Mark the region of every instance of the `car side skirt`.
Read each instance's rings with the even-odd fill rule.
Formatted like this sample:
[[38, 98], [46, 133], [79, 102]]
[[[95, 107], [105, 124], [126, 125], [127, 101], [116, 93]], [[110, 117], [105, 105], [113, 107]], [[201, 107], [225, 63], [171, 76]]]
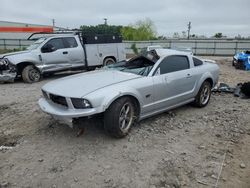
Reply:
[[194, 98], [190, 98], [192, 99], [189, 99], [180, 103], [170, 106], [167, 107], [159, 110], [148, 113], [144, 115], [141, 115], [139, 119], [140, 122], [142, 120], [150, 117], [164, 112], [170, 110], [184, 105], [192, 102], [196, 99]]

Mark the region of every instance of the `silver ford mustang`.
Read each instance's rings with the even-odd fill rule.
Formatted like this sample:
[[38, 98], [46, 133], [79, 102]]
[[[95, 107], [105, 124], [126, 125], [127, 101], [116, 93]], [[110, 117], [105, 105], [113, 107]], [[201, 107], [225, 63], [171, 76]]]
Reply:
[[217, 83], [219, 75], [219, 68], [213, 61], [207, 60], [202, 60], [187, 53], [174, 50], [164, 49], [155, 49], [142, 56], [138, 56], [129, 60], [116, 63], [94, 71], [79, 74], [52, 81], [42, 87], [43, 98], [39, 99], [39, 104], [42, 110], [55, 118], [69, 123], [76, 122], [81, 124], [88, 123], [89, 119], [99, 115], [103, 116], [105, 130], [112, 136], [120, 138], [127, 135], [134, 122], [177, 107], [191, 102], [198, 107], [203, 107], [207, 105], [209, 101], [211, 93], [211, 89]]

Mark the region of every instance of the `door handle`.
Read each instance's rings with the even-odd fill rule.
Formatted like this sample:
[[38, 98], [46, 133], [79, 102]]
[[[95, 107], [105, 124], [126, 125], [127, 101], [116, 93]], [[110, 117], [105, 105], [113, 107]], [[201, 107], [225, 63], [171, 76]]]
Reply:
[[66, 51], [64, 51], [63, 54], [68, 54], [68, 52]]
[[187, 74], [186, 78], [191, 78], [193, 76], [191, 74]]

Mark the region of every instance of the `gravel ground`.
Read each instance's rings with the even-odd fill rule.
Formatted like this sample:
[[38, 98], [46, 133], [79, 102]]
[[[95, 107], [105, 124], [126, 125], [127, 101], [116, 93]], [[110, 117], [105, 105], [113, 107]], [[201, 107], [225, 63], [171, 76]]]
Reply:
[[[90, 188], [95, 187], [144, 187], [154, 188], [163, 187], [226, 187], [250, 187], [250, 163], [249, 159], [250, 153], [250, 99], [234, 98], [231, 94], [213, 94], [210, 102], [207, 107], [200, 109], [187, 105], [151, 118], [144, 120], [133, 127], [130, 135], [123, 139], [114, 139], [106, 136], [100, 122], [96, 121], [93, 125], [86, 127], [85, 132], [82, 136], [77, 137], [77, 131], [55, 121], [50, 116], [43, 113], [37, 105], [37, 101], [41, 95], [40, 89], [42, 85], [53, 79], [65, 76], [61, 74], [34, 84], [25, 84], [20, 81], [12, 84], [0, 84], [0, 187], [86, 187]], [[228, 83], [233, 86], [240, 82], [250, 81], [250, 72], [235, 70], [231, 65], [231, 58], [219, 57], [209, 57], [216, 60], [221, 69], [220, 81]]]

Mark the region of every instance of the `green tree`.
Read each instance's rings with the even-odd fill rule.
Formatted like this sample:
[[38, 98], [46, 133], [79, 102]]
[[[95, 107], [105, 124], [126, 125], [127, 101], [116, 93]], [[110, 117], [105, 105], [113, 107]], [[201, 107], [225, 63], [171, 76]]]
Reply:
[[213, 36], [216, 38], [222, 38], [223, 36], [223, 34], [219, 32], [220, 33], [217, 33]]
[[133, 25], [126, 26], [121, 29], [121, 32], [124, 40], [131, 40], [135, 41], [144, 40], [152, 40], [157, 39], [155, 27], [153, 21], [148, 18], [144, 19], [146, 20], [140, 20], [138, 21]]
[[138, 54], [138, 48], [137, 48], [135, 43], [134, 42], [131, 46], [132, 51], [133, 49], [134, 54]]
[[137, 21], [135, 24], [127, 26], [122, 26], [108, 25], [102, 24], [94, 26], [90, 26], [84, 25], [80, 26], [80, 28], [83, 32], [85, 34], [115, 34], [122, 35], [123, 39], [126, 40], [131, 40], [135, 41], [144, 40], [155, 40], [157, 39], [156, 30], [153, 21], [147, 18], [146, 19]]

